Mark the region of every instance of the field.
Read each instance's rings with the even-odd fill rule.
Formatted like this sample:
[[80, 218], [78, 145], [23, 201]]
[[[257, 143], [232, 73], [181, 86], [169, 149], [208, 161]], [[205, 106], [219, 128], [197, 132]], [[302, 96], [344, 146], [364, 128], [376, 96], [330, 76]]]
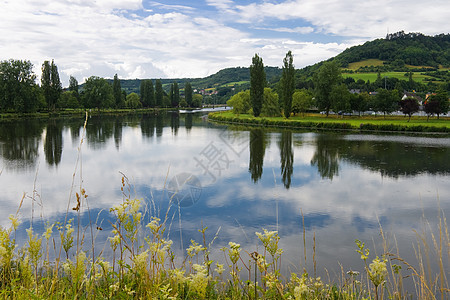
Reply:
[[[346, 72], [342, 73], [343, 78], [351, 77], [356, 81], [360, 79], [364, 80], [365, 81], [370, 80], [370, 82], [372, 82], [376, 81], [378, 74], [376, 73], [345, 73]], [[405, 76], [405, 72], [381, 72], [380, 75], [382, 79], [385, 77], [392, 78], [396, 78], [400, 80], [407, 80], [410, 78], [407, 76]], [[414, 71], [412, 76], [413, 80], [418, 82], [422, 82], [426, 79], [428, 80], [433, 79], [433, 77], [416, 72], [415, 73]]]

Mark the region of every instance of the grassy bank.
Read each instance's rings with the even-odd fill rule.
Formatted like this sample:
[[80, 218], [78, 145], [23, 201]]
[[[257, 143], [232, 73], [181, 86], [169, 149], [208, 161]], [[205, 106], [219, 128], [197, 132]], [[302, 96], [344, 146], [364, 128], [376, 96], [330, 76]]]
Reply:
[[43, 119], [57, 117], [84, 117], [87, 110], [91, 116], [98, 115], [123, 115], [139, 113], [150, 113], [160, 111], [164, 111], [177, 110], [173, 108], [142, 108], [140, 109], [99, 109], [101, 110], [93, 109], [86, 110], [84, 109], [67, 109], [57, 110], [53, 112], [46, 112], [24, 113], [0, 113], [0, 120], [11, 120], [33, 118], [39, 118]]
[[427, 121], [427, 117], [412, 117], [410, 121], [405, 117], [401, 116], [386, 116], [386, 119], [382, 116], [365, 116], [361, 117], [353, 116], [343, 116], [331, 115], [328, 117], [318, 114], [307, 114], [304, 116], [294, 116], [288, 119], [281, 117], [256, 117], [246, 114], [237, 115], [229, 111], [224, 112], [215, 112], [209, 114], [209, 119], [217, 122], [235, 124], [254, 126], [262, 126], [301, 129], [307, 128], [312, 129], [349, 130], [385, 132], [398, 132], [421, 133], [450, 133], [450, 121], [448, 117], [435, 118], [431, 118]]

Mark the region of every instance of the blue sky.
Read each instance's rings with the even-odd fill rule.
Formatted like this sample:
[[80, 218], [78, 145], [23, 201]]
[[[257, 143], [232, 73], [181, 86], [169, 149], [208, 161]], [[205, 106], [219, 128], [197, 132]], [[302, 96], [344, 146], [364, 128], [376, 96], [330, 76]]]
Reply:
[[35, 72], [39, 76], [42, 61], [54, 59], [57, 65], [64, 85], [68, 85], [68, 76], [74, 75], [80, 83], [92, 75], [111, 78], [117, 73], [120, 78], [151, 78], [204, 77], [227, 67], [249, 66], [253, 55], [257, 53], [262, 57], [265, 65], [281, 67], [283, 58], [289, 49], [293, 52], [295, 67], [300, 68], [334, 56], [351, 46], [385, 36], [387, 32], [421, 32], [428, 35], [450, 32], [448, 17], [450, 5], [447, 0], [432, 0], [428, 1], [404, 0], [355, 1], [345, 0], [198, 0], [190, 1], [172, 0], [160, 1], [138, 0], [59, 0], [53, 1], [31, 0], [2, 0], [0, 4], [0, 60], [12, 59], [28, 59], [35, 65]]

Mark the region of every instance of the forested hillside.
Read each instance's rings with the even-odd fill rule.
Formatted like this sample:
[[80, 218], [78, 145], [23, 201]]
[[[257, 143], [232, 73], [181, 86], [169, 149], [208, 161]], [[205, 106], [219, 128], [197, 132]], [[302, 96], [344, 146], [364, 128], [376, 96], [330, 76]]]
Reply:
[[378, 39], [364, 43], [363, 45], [351, 47], [334, 58], [339, 61], [342, 67], [347, 67], [349, 63], [370, 59], [378, 59], [384, 61], [386, 65], [392, 69], [409, 65], [418, 67], [425, 66], [436, 68], [443, 67], [450, 67], [450, 34], [442, 34], [434, 36], [427, 36], [420, 33], [406, 33], [402, 31], [396, 33], [387, 35], [385, 39]]

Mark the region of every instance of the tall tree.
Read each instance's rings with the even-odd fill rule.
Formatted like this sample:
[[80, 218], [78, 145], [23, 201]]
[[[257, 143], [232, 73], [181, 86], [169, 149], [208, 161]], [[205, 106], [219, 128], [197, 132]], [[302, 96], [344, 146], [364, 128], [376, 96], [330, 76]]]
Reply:
[[69, 91], [73, 92], [78, 99], [79, 96], [79, 85], [77, 79], [71, 75], [69, 79]]
[[329, 115], [329, 112], [332, 106], [332, 100], [330, 96], [332, 91], [334, 87], [340, 83], [342, 79], [339, 67], [336, 62], [325, 62], [320, 68], [318, 72], [315, 74], [314, 78], [315, 94], [318, 108], [325, 111], [327, 116]]
[[52, 111], [55, 110], [57, 103], [60, 98], [62, 92], [62, 88], [57, 67], [52, 59], [51, 65], [48, 60], [43, 62], [42, 69], [41, 85], [44, 95], [44, 96], [48, 106], [48, 109]]
[[14, 60], [0, 62], [0, 110], [3, 111], [28, 112], [32, 112], [36, 110], [38, 105], [38, 88], [35, 83], [36, 77], [33, 71], [33, 65], [30, 61]]
[[122, 92], [120, 80], [117, 74], [114, 75], [113, 86], [113, 92], [115, 103], [115, 107], [118, 108], [122, 108], [126, 105], [123, 102]]
[[144, 107], [154, 107], [155, 105], [155, 98], [153, 84], [152, 80], [148, 79], [147, 80], [143, 80], [141, 81], [140, 90], [140, 98], [142, 103]]
[[284, 112], [284, 117], [289, 118], [291, 113], [292, 107], [292, 97], [294, 92], [295, 86], [295, 69], [293, 63], [293, 56], [291, 52], [292, 51], [288, 51], [283, 61], [283, 65], [281, 81], [282, 89], [281, 93], [282, 97]]
[[161, 107], [163, 106], [163, 102], [164, 94], [161, 81], [160, 79], [157, 79], [155, 85], [155, 95], [156, 105], [157, 107]]
[[266, 78], [263, 61], [256, 53], [252, 60], [252, 64], [250, 67], [250, 97], [254, 116], [258, 117], [261, 113], [264, 96], [264, 88], [266, 84]]
[[192, 106], [193, 92], [191, 84], [188, 81], [185, 85], [185, 100], [187, 103], [190, 108]]
[[175, 82], [171, 84], [171, 87], [169, 95], [170, 105], [173, 107], [177, 107], [179, 103], [180, 98], [179, 93], [178, 83], [176, 82]]

